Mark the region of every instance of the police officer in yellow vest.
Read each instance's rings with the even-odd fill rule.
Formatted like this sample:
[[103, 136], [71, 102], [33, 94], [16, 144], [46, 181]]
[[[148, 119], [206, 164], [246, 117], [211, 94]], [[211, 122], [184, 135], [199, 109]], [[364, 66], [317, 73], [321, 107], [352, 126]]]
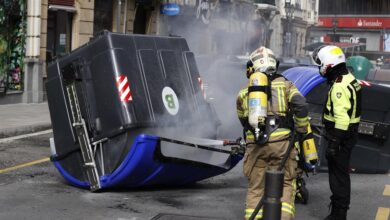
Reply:
[[357, 140], [358, 125], [360, 121], [361, 105], [361, 88], [358, 82], [352, 74], [348, 71], [345, 61], [345, 55], [339, 47], [333, 46], [322, 46], [314, 51], [312, 56], [315, 63], [319, 66], [321, 75], [327, 78], [328, 83], [331, 85], [328, 95], [323, 114], [323, 120], [325, 127], [326, 133], [325, 137], [328, 142], [326, 153], [326, 157], [328, 161], [329, 179], [330, 188], [332, 193], [331, 200], [331, 214], [324, 220], [345, 220], [350, 203], [351, 184], [350, 180], [349, 169], [351, 152]]
[[[264, 178], [266, 169], [276, 169], [285, 155], [289, 146], [291, 131], [288, 118], [290, 111], [294, 116], [295, 126], [297, 131], [301, 133], [306, 133], [308, 124], [308, 112], [305, 99], [293, 84], [281, 75], [277, 74], [278, 62], [270, 49], [261, 46], [250, 55], [250, 59], [247, 64], [247, 76], [250, 80], [250, 85], [239, 92], [237, 100], [237, 113], [240, 121], [244, 128], [246, 142], [248, 143], [246, 152], [244, 158], [244, 164], [243, 171], [249, 182], [246, 202], [245, 219], [249, 219], [258, 203], [264, 194], [264, 186], [265, 182]], [[296, 158], [297, 152], [294, 147], [284, 168], [284, 185], [282, 201], [282, 219], [285, 220], [293, 218], [295, 211], [294, 202], [295, 198], [296, 178], [296, 171], [297, 165]], [[263, 122], [266, 128], [260, 129], [253, 125], [250, 121], [252, 112], [251, 106], [257, 100], [251, 100], [251, 91], [264, 92], [267, 94], [267, 98], [261, 102], [266, 105], [265, 112], [266, 119]], [[257, 74], [264, 74], [268, 81], [261, 86], [255, 85], [259, 79], [251, 79]], [[256, 219], [262, 219], [262, 208], [257, 215]]]

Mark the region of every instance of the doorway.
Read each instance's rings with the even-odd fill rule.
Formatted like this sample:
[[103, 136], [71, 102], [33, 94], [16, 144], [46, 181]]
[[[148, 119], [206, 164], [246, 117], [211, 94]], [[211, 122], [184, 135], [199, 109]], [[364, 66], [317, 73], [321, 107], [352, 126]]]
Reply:
[[49, 62], [56, 58], [63, 56], [71, 51], [72, 22], [73, 13], [61, 10], [49, 10], [48, 14], [47, 27], [47, 42], [46, 61]]

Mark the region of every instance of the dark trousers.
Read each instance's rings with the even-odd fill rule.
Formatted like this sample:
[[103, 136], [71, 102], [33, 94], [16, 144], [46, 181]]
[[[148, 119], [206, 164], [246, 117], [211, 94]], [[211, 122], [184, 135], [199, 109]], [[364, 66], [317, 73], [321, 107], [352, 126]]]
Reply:
[[352, 150], [355, 145], [357, 141], [357, 129], [352, 129], [348, 133], [346, 138], [342, 140], [338, 153], [333, 157], [327, 157], [328, 162], [329, 182], [330, 187], [332, 194], [330, 198], [333, 206], [335, 206], [335, 208], [348, 209], [350, 204], [351, 191], [350, 168], [350, 159]]

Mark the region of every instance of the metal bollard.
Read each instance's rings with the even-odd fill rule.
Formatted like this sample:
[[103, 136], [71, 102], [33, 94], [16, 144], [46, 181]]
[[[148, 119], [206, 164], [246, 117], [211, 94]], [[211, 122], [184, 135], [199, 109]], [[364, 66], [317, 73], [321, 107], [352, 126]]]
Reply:
[[281, 218], [281, 200], [280, 200], [283, 194], [284, 175], [283, 171], [269, 170], [267, 172], [266, 170], [265, 184], [264, 203], [264, 207], [263, 220], [280, 220]]

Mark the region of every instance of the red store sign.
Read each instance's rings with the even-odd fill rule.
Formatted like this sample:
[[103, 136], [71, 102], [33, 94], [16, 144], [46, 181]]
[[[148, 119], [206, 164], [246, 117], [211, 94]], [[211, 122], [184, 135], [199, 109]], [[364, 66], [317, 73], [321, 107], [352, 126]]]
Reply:
[[320, 17], [318, 23], [317, 27], [322, 27], [333, 28], [335, 23], [337, 23], [336, 27], [339, 28], [366, 28], [375, 29], [390, 28], [390, 17], [371, 17], [367, 18], [363, 17]]

